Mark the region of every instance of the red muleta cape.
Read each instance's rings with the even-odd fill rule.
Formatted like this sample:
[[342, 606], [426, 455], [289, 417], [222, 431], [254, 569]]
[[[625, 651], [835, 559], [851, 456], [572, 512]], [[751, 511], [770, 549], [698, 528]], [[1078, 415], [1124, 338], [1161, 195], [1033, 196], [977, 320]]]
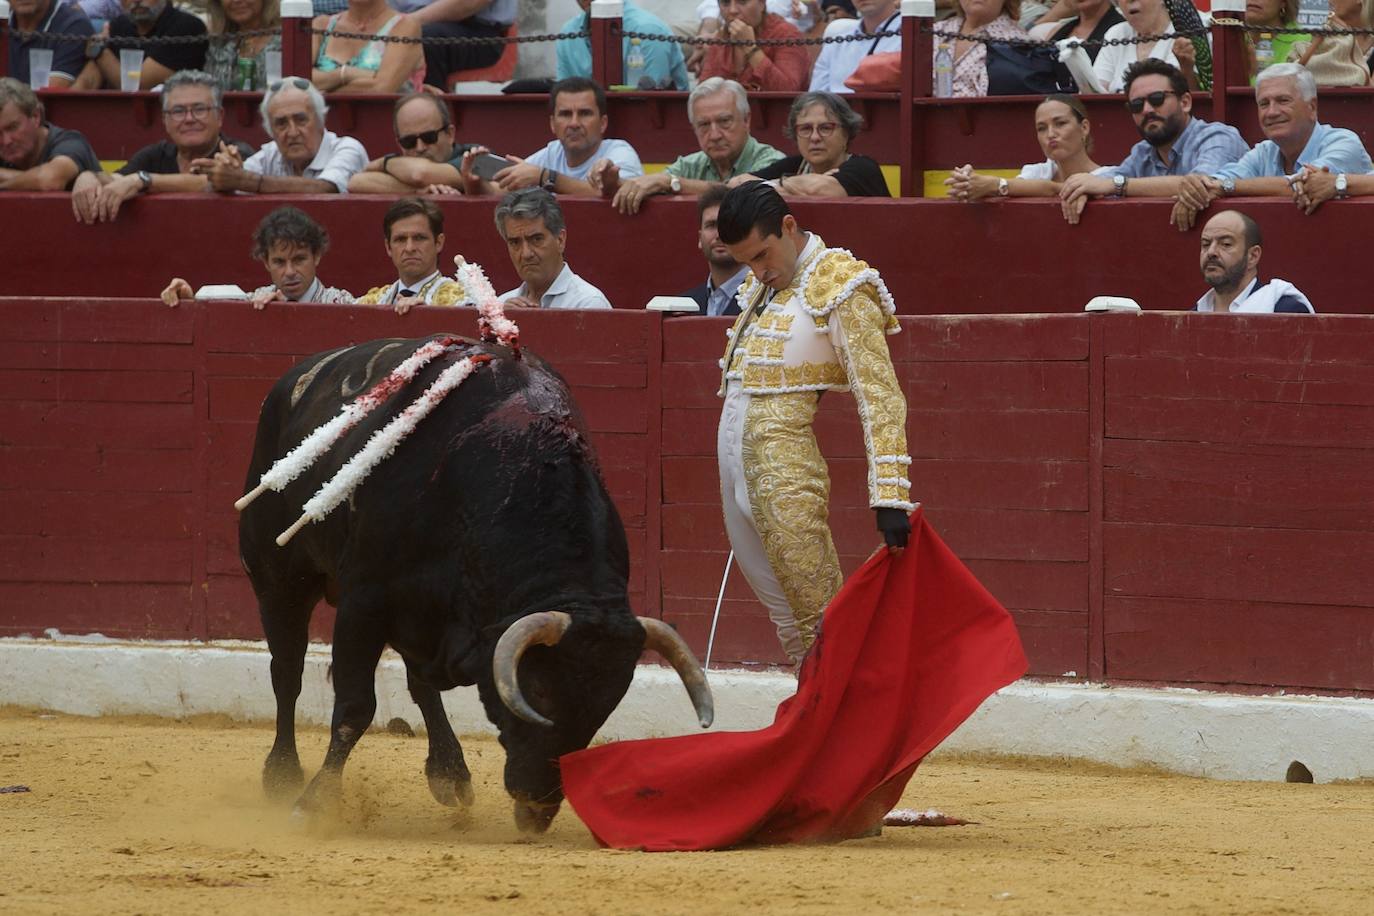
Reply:
[[1025, 674], [1027, 663], [1012, 618], [944, 544], [917, 509], [909, 546], [900, 557], [881, 550], [853, 574], [825, 611], [820, 635], [802, 664], [797, 693], [779, 705], [772, 725], [759, 731], [709, 733], [608, 744], [565, 755], [561, 760], [564, 794], [600, 844], [616, 848], [667, 851], [716, 849], [739, 845], [837, 841], [869, 832], [898, 800], [920, 761], [994, 692]]

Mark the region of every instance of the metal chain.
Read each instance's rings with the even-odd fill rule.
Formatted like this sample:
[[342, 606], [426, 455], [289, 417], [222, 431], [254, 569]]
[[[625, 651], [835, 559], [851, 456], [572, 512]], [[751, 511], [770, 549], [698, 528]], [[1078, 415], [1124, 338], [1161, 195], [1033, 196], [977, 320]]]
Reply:
[[414, 37], [390, 35], [374, 35], [356, 32], [334, 31], [312, 28], [310, 33], [322, 36], [331, 34], [336, 37], [351, 39], [358, 39], [388, 43], [445, 46], [455, 46], [474, 45], [483, 46], [556, 41], [566, 39], [589, 38], [591, 33], [586, 30], [569, 33], [544, 33], [528, 35], [479, 37], [480, 36], [428, 36]]
[[206, 34], [177, 36], [113, 36], [106, 38], [92, 34], [54, 33], [24, 30], [13, 30], [9, 33], [23, 42], [38, 39], [60, 43], [100, 41], [108, 46], [135, 46], [187, 45], [281, 35], [279, 28], [240, 31], [211, 36]]
[[[940, 38], [953, 39], [961, 41], [1026, 49], [1040, 48], [1057, 49], [1059, 43], [1033, 39], [999, 38], [978, 34], [966, 35], [938, 30], [932, 27], [924, 27], [923, 31]], [[1119, 39], [1069, 39], [1084, 48], [1094, 47], [1125, 46], [1152, 43], [1168, 39], [1201, 37], [1210, 34], [1210, 29], [1202, 28], [1155, 35], [1140, 35]]]
[[[153, 36], [144, 37], [128, 36], [104, 39], [91, 35], [15, 30], [9, 33], [23, 41], [40, 38], [50, 42], [76, 42], [85, 43], [95, 40], [102, 40], [109, 46], [131, 45], [135, 47], [166, 45], [190, 45], [282, 34], [280, 29], [260, 29], [219, 35]], [[414, 37], [389, 35], [378, 35], [310, 28], [311, 34], [323, 36], [329, 34], [343, 38], [403, 44], [440, 45], [503, 45], [590, 37], [589, 31], [510, 36], [450, 36]]]
[[873, 33], [856, 33], [852, 35], [814, 38], [748, 39], [718, 38], [711, 36], [696, 36], [688, 37], [629, 31], [620, 32], [625, 38], [698, 46], [716, 45], [721, 46], [806, 46], [832, 44], [838, 44], [901, 36], [900, 30], [881, 30]]

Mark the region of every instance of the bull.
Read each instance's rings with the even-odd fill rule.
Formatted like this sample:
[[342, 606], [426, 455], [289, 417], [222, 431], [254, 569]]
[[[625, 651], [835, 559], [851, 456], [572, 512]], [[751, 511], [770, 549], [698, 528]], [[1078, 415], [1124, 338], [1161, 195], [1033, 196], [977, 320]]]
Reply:
[[[337, 609], [331, 662], [335, 701], [324, 764], [297, 800], [296, 812], [309, 816], [338, 804], [346, 757], [375, 717], [375, 668], [385, 647], [392, 646], [404, 661], [408, 689], [426, 723], [429, 746], [424, 770], [434, 799], [449, 806], [472, 803], [471, 775], [442, 705], [440, 691], [473, 684], [507, 754], [504, 779], [520, 830], [545, 831], [562, 802], [559, 755], [585, 747], [628, 690], [637, 660], [646, 648], [661, 653], [680, 674], [703, 726], [712, 719], [711, 694], [696, 659], [672, 627], [631, 613], [627, 591], [629, 559], [623, 524], [601, 478], [592, 446], [564, 379], [537, 356], [495, 343], [449, 338], [444, 353], [357, 423], [313, 466], [278, 492], [267, 492], [246, 505], [239, 523], [240, 557], [255, 591], [271, 660], [271, 681], [276, 700], [276, 735], [263, 769], [264, 787], [272, 797], [293, 796], [305, 785], [293, 728], [312, 611], [322, 597]], [[276, 460], [426, 343], [428, 339], [376, 341], [310, 356], [279, 379], [263, 403], [248, 478], [250, 489]], [[451, 362], [467, 356], [481, 362], [356, 489], [346, 503], [281, 546], [273, 539], [296, 519], [302, 505], [370, 436], [410, 402]]]

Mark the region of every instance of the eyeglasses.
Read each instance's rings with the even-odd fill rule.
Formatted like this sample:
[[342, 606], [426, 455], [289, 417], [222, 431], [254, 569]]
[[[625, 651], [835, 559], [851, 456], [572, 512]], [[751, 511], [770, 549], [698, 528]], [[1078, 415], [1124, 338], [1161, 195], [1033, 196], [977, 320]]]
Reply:
[[1142, 112], [1147, 101], [1153, 110], [1160, 108], [1168, 96], [1178, 96], [1179, 93], [1169, 90], [1153, 92], [1143, 96], [1131, 99], [1125, 105], [1132, 114], [1138, 114]]
[[448, 128], [446, 125], [438, 130], [431, 130], [396, 137], [399, 144], [405, 150], [414, 149], [419, 141], [423, 141], [428, 146], [434, 145]]
[[821, 138], [828, 138], [834, 133], [838, 126], [838, 122], [826, 122], [818, 124], [796, 124], [794, 131], [797, 137], [809, 137], [814, 135]]
[[737, 119], [735, 115], [725, 115], [712, 119], [705, 119], [693, 122], [693, 127], [696, 133], [700, 134], [704, 134], [710, 131], [713, 126], [722, 131], [729, 131], [734, 127]]
[[193, 118], [197, 120], [204, 120], [213, 111], [218, 110], [215, 106], [199, 103], [191, 105], [176, 105], [163, 111], [164, 117], [174, 121], [183, 121], [189, 118]]
[[271, 83], [268, 88], [268, 93], [275, 93], [281, 90], [283, 87], [288, 85], [299, 90], [305, 91], [310, 89], [312, 85], [309, 81], [303, 78], [293, 76], [277, 80]]

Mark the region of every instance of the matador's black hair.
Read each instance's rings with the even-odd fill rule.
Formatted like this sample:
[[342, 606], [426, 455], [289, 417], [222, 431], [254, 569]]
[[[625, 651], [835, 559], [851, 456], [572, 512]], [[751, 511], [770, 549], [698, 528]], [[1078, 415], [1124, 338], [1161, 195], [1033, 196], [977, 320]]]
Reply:
[[791, 213], [787, 204], [779, 193], [764, 181], [752, 181], [730, 189], [722, 200], [717, 218], [717, 231], [721, 241], [728, 245], [736, 244], [742, 241], [757, 227], [761, 238], [772, 236], [781, 236], [783, 218]]

